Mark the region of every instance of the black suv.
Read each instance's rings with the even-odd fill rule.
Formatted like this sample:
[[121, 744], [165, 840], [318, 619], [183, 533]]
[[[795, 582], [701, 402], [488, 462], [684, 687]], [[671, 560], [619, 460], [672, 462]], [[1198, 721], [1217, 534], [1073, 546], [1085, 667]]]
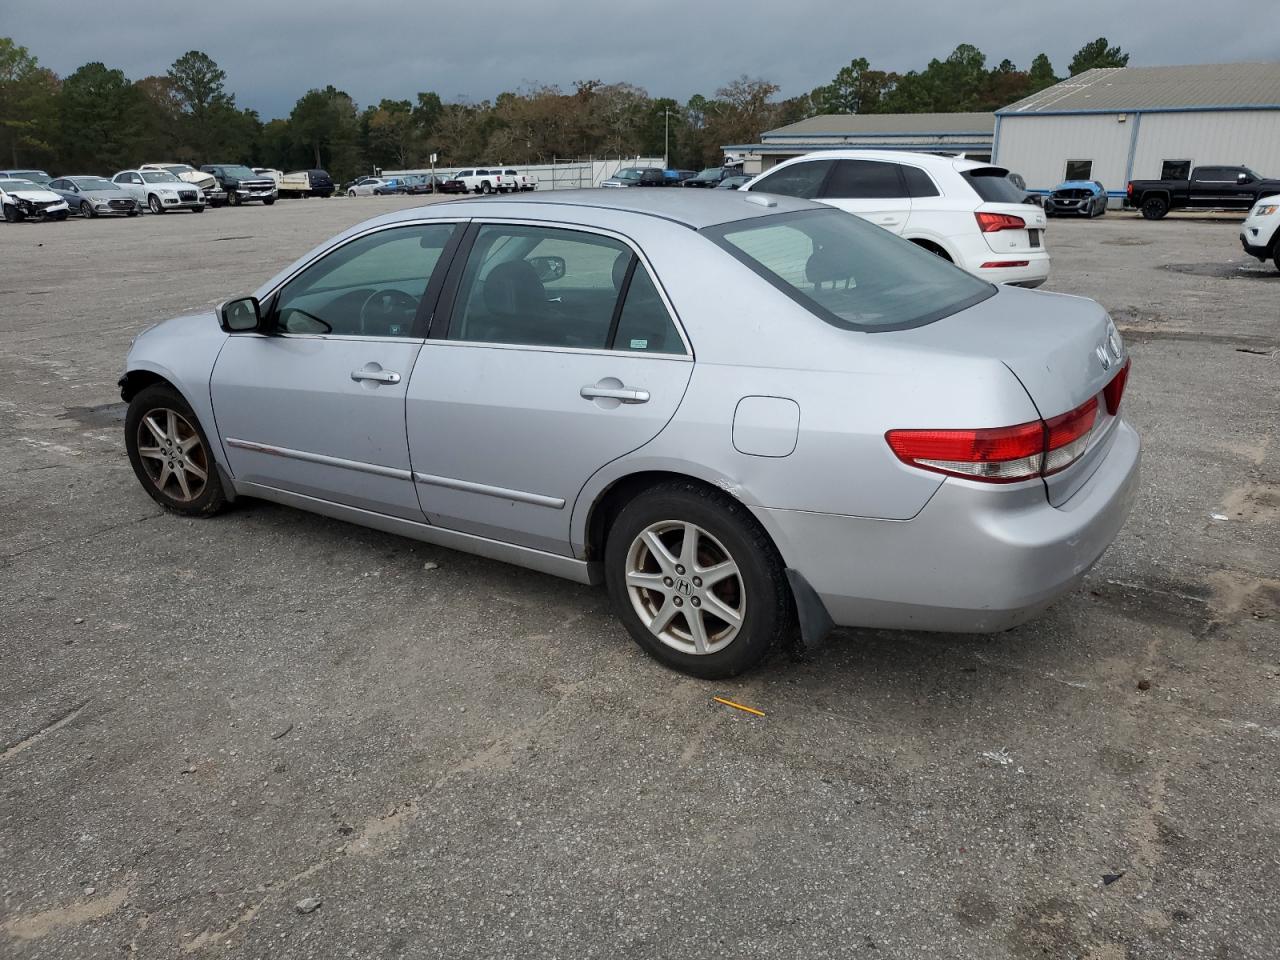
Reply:
[[274, 204], [277, 197], [276, 182], [272, 179], [256, 173], [246, 166], [237, 164], [207, 164], [200, 166], [201, 170], [213, 175], [219, 184], [226, 192], [229, 204], [233, 206], [249, 201], [261, 201], [266, 205]]

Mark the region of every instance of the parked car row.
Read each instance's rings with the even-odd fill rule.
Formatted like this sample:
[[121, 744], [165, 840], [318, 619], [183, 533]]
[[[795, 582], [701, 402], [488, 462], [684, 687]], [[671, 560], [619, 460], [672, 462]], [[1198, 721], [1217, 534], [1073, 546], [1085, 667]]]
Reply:
[[6, 222], [28, 219], [61, 220], [73, 213], [87, 218], [111, 215], [135, 216], [142, 211], [158, 214], [181, 210], [202, 213], [208, 206], [237, 205], [254, 201], [270, 206], [281, 196], [331, 196], [336, 188], [327, 171], [315, 169], [287, 173], [265, 168], [250, 168], [241, 164], [205, 164], [198, 169], [183, 163], [147, 163], [117, 173], [109, 179], [94, 175], [78, 174], [52, 178], [45, 170], [23, 169], [0, 171], [0, 202]]
[[450, 176], [423, 174], [409, 174], [392, 177], [382, 176], [362, 176], [346, 184], [344, 189], [347, 196], [445, 193], [450, 194], [502, 194], [535, 191], [538, 185], [536, 177], [507, 168], [466, 168]]

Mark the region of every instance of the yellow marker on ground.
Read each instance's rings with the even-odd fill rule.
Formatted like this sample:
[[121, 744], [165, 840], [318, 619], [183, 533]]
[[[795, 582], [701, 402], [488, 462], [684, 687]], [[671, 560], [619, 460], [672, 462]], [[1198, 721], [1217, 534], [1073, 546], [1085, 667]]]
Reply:
[[714, 701], [731, 707], [760, 717], [766, 717], [765, 713], [761, 711], [718, 696], [713, 697]]

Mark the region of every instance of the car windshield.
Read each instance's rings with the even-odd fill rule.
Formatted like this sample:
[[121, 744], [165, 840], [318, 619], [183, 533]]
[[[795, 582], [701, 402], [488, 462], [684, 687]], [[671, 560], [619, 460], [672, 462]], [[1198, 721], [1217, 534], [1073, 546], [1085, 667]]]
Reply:
[[708, 168], [701, 171], [696, 175], [700, 179], [707, 179], [718, 178], [722, 172], [722, 168]]
[[41, 171], [33, 170], [20, 170], [12, 171], [9, 175], [14, 179], [23, 180], [38, 184], [46, 184], [50, 182], [52, 178]]
[[969, 184], [982, 200], [990, 202], [1015, 203], [1026, 203], [1026, 192], [1009, 179], [1009, 171], [996, 167], [982, 167], [960, 171], [961, 175]]
[[141, 174], [145, 182], [150, 183], [181, 183], [178, 177], [166, 171], [142, 171]]
[[618, 171], [614, 176], [615, 179], [637, 179], [640, 175], [640, 171], [633, 168], [626, 168]]
[[228, 166], [222, 168], [223, 174], [238, 179], [253, 179], [260, 176], [245, 166]]
[[118, 190], [117, 185], [103, 178], [91, 177], [78, 177], [71, 181], [82, 190], [96, 191], [99, 190]]
[[702, 231], [748, 267], [823, 320], [845, 329], [883, 330], [922, 326], [965, 309], [996, 294], [996, 287], [957, 268], [933, 254], [843, 210], [823, 210], [762, 217], [706, 228]]
[[29, 190], [41, 186], [28, 180], [10, 179], [0, 180], [0, 190], [8, 192], [14, 191]]

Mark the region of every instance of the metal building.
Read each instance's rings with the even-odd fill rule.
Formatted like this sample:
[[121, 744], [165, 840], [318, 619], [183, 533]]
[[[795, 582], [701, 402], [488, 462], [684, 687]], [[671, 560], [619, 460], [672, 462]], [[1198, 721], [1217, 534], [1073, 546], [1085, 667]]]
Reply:
[[855, 148], [961, 154], [980, 160], [990, 159], [996, 120], [991, 113], [924, 114], [835, 114], [812, 117], [762, 134], [760, 143], [722, 146], [729, 164], [742, 163], [744, 175], [758, 174], [787, 159], [822, 150]]
[[1265, 176], [1280, 176], [1280, 63], [1240, 63], [1230, 64], [1156, 67], [1101, 68], [1085, 71], [996, 112], [992, 161], [1024, 176], [1029, 189], [1046, 193], [1063, 180], [1088, 179], [1101, 181], [1111, 198], [1123, 198], [1128, 180], [1186, 177], [1191, 167], [1202, 164], [1247, 165]]

